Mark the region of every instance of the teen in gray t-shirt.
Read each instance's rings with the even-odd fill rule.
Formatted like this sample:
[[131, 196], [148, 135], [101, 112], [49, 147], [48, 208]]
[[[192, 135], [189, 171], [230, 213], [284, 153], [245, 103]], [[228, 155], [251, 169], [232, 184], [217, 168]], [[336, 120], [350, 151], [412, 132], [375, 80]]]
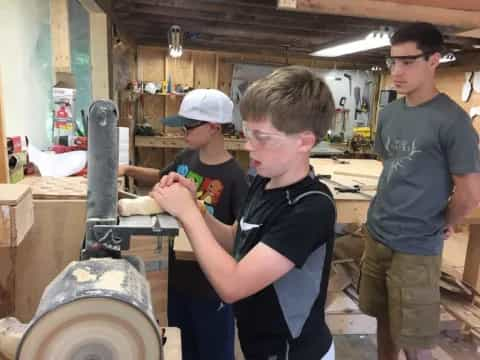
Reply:
[[437, 94], [433, 99], [418, 106], [409, 107], [403, 98], [392, 103], [380, 113], [375, 143], [375, 151], [383, 158], [384, 169], [379, 181], [377, 196], [372, 200], [368, 215], [367, 228], [376, 239], [396, 251], [420, 255], [438, 255], [442, 253], [445, 225], [445, 213], [449, 199], [453, 189], [452, 175], [460, 175], [469, 173], [480, 172], [479, 139], [466, 113], [445, 94]]

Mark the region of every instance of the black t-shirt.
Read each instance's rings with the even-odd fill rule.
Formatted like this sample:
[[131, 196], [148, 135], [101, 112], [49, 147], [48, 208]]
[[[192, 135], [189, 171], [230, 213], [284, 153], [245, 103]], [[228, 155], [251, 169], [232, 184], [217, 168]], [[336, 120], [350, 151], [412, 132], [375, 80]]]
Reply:
[[[190, 150], [185, 150], [178, 155], [173, 163], [161, 171], [162, 175], [174, 171], [194, 181], [197, 186], [197, 198], [204, 203], [208, 211], [216, 218], [226, 224], [233, 224], [246, 195], [248, 187], [245, 173], [233, 158], [221, 164], [213, 165], [207, 165], [201, 162], [198, 151]], [[177, 290], [186, 294], [214, 299], [220, 299], [201, 270], [196, 261], [190, 261], [176, 260], [172, 245], [169, 252], [169, 285]]]
[[235, 241], [235, 256], [238, 262], [261, 241], [293, 262], [296, 266], [281, 278], [257, 293], [234, 304], [241, 346], [246, 358], [250, 360], [284, 359], [297, 360], [320, 359], [328, 350], [332, 342], [331, 334], [325, 322], [324, 310], [333, 248], [336, 213], [332, 195], [327, 186], [310, 175], [300, 181], [287, 187], [266, 190], [265, 186], [270, 179], [257, 176], [250, 187], [244, 206], [241, 212], [238, 230]]

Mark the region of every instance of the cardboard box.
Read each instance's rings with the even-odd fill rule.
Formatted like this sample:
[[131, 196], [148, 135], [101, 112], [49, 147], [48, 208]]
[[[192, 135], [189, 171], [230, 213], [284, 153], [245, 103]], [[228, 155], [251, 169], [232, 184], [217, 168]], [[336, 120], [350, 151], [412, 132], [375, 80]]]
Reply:
[[33, 200], [31, 188], [29, 186], [17, 184], [0, 184], [0, 247], [17, 247], [25, 237], [31, 228], [34, 222], [33, 209]]

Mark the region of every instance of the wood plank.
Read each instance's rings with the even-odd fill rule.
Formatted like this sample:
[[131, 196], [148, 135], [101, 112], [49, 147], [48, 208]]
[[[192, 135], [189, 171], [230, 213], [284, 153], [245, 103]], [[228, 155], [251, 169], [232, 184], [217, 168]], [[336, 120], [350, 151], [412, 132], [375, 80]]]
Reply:
[[462, 32], [457, 33], [456, 35], [459, 36], [474, 38], [480, 38], [480, 28], [475, 28], [477, 29], [474, 29]]
[[478, 290], [480, 289], [480, 229], [480, 224], [473, 224], [469, 226], [469, 238], [465, 262], [465, 266], [464, 271], [463, 280], [474, 288]]
[[334, 2], [327, 0], [278, 0], [278, 8], [281, 10], [290, 10], [304, 12], [310, 12], [327, 14], [349, 16], [408, 22], [420, 21], [433, 23], [437, 25], [452, 26], [468, 29], [477, 28], [480, 21], [480, 11], [459, 10], [413, 4], [402, 4], [390, 1], [368, 0], [338, 0]]
[[[166, 136], [136, 136], [135, 141], [136, 147], [143, 148], [143, 147], [166, 148], [176, 148], [181, 149], [185, 148], [186, 144], [183, 136], [171, 135]], [[227, 137], [224, 140], [226, 150], [242, 151], [246, 151], [244, 147], [245, 141], [244, 139], [231, 138]]]
[[69, 19], [68, 4], [68, 0], [50, 0], [50, 14], [55, 14], [51, 18], [51, 42], [53, 50], [53, 64], [54, 72], [60, 72], [71, 73], [71, 63], [70, 40]]
[[29, 185], [19, 184], [0, 184], [0, 204], [3, 205], [15, 206], [19, 204], [31, 191]]
[[164, 351], [164, 360], [182, 360], [181, 334], [180, 329], [173, 327], [165, 327], [165, 332], [166, 342], [163, 349]]
[[89, 18], [90, 24], [90, 46], [91, 66], [92, 88], [92, 96], [93, 100], [110, 98], [109, 87], [109, 74], [108, 37], [107, 18], [105, 14], [100, 12], [90, 12]]
[[357, 314], [326, 314], [326, 322], [330, 330], [333, 335], [362, 334], [376, 334], [377, 323], [375, 318], [359, 313]]
[[88, 179], [83, 177], [43, 177], [34, 176], [30, 177], [27, 177], [20, 182], [22, 184], [31, 186], [34, 199], [41, 199], [45, 200], [50, 199], [54, 200], [81, 199], [86, 199], [88, 183]]
[[7, 147], [5, 128], [5, 121], [3, 109], [2, 94], [3, 85], [2, 81], [1, 72], [0, 74], [0, 183], [9, 183], [9, 175]]
[[216, 55], [212, 53], [200, 52], [194, 52], [193, 55], [194, 79], [194, 88], [198, 88], [215, 89], [217, 86], [216, 79], [217, 59]]

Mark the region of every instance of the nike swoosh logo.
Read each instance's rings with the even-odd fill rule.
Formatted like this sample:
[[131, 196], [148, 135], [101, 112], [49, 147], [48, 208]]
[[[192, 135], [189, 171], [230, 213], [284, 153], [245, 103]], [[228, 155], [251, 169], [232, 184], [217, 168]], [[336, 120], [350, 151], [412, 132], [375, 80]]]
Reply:
[[252, 224], [245, 222], [243, 216], [240, 221], [240, 229], [243, 231], [248, 231], [255, 228], [258, 228], [263, 225], [261, 224]]

